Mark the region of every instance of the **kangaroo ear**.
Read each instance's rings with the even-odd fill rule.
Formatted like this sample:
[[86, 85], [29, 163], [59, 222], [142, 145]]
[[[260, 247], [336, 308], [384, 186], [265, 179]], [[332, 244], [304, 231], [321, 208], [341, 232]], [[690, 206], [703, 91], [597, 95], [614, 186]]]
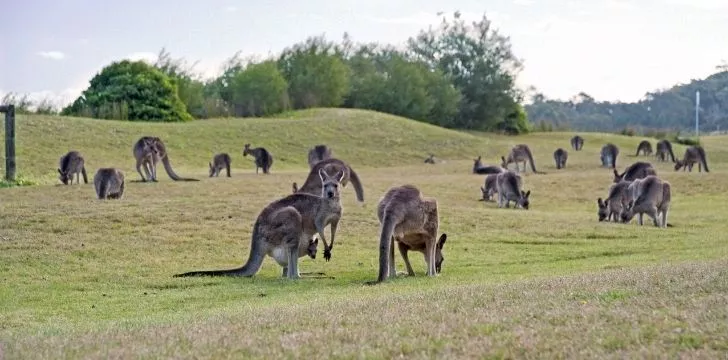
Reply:
[[341, 173], [341, 174], [338, 180], [340, 184], [342, 182], [346, 174], [346, 170], [342, 170]]
[[530, 195], [531, 191], [530, 190], [526, 192], [524, 196], [526, 198], [528, 198]]
[[437, 243], [437, 248], [441, 250], [442, 250], [443, 246], [447, 239], [447, 235], [446, 233], [442, 233]]
[[319, 169], [318, 173], [321, 180], [323, 182], [325, 179], [330, 177], [323, 168], [319, 168]]
[[607, 207], [609, 203], [609, 200], [605, 200], [604, 203], [604, 207]]
[[613, 170], [615, 177], [619, 177], [619, 174], [616, 169], [613, 169]]
[[317, 236], [316, 238], [314, 238], [311, 242], [312, 244], [317, 245], [319, 240]]
[[487, 192], [486, 191], [484, 187], [482, 185], [480, 188], [483, 193]]
[[294, 193], [298, 191], [298, 187], [296, 182], [293, 182], [292, 184], [292, 188]]
[[59, 174], [63, 175], [62, 171], [59, 169], [57, 169]]
[[601, 207], [603, 205], [603, 201], [601, 197], [600, 196], [597, 200], [598, 205]]

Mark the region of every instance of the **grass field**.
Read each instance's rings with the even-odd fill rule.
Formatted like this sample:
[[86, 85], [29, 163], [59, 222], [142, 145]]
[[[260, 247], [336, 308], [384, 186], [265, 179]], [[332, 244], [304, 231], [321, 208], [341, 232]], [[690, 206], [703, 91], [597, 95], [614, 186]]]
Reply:
[[[599, 166], [599, 148], [608, 140], [620, 146], [619, 169], [641, 158], [630, 157], [642, 138], [586, 133], [584, 151], [573, 152], [568, 145], [572, 133], [543, 133], [512, 137], [458, 132], [372, 112], [332, 109], [291, 113], [283, 119], [219, 119], [181, 124], [148, 124], [21, 115], [17, 117], [18, 173], [42, 185], [0, 189], [0, 358], [313, 358], [546, 358], [642, 358], [647, 357], [722, 358], [728, 350], [728, 228], [726, 207], [728, 138], [704, 137], [711, 173], [673, 172], [671, 164], [654, 162], [660, 176], [672, 183], [673, 199], [669, 219], [672, 229], [597, 222], [596, 197], [605, 196], [613, 175]], [[267, 203], [290, 193], [292, 181], [302, 182], [307, 173], [306, 150], [316, 143], [326, 143], [358, 172], [365, 187], [365, 203], [357, 204], [352, 186], [343, 190], [344, 211], [331, 261], [303, 259], [300, 271], [323, 271], [335, 279], [280, 280], [280, 267], [268, 258], [254, 279], [172, 278], [173, 274], [190, 270], [238, 267], [247, 259], [253, 220]], [[426, 279], [424, 260], [418, 253], [410, 257], [417, 274], [372, 287], [362, 283], [376, 278], [378, 257], [376, 203], [389, 186], [411, 183], [439, 201], [441, 231], [448, 234], [442, 275]], [[96, 201], [92, 185], [57, 186], [57, 158], [72, 148], [84, 153], [90, 178], [98, 167], [117, 166], [132, 180], [138, 180], [131, 151], [134, 141], [144, 135], [160, 136], [165, 142], [177, 174], [200, 178], [202, 182], [173, 183], [160, 168], [159, 184], [129, 183], [122, 201]], [[532, 190], [530, 210], [498, 209], [495, 203], [478, 202], [483, 176], [471, 174], [472, 158], [482, 154], [484, 163], [494, 164], [516, 143], [530, 144], [543, 175], [524, 174], [524, 188]], [[270, 175], [256, 175], [252, 159], [242, 157], [243, 143], [267, 147], [276, 157]], [[232, 154], [233, 177], [207, 178], [207, 162], [220, 150]], [[566, 170], [556, 170], [551, 154], [559, 146], [570, 151]], [[430, 166], [421, 162], [430, 151], [445, 162]], [[398, 253], [395, 259], [399, 272], [404, 268]], [[681, 156], [685, 147], [675, 144], [676, 155]]]

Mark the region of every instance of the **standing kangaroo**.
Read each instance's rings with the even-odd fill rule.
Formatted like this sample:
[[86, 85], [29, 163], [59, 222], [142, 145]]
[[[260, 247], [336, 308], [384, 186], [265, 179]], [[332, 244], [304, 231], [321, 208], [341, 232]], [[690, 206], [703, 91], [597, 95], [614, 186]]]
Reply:
[[613, 182], [617, 183], [623, 180], [630, 181], [637, 179], [644, 178], [650, 175], [657, 175], [656, 171], [650, 163], [646, 162], [639, 161], [632, 164], [628, 167], [625, 170], [622, 174], [619, 174], [617, 170], [613, 168], [614, 175]]
[[412, 185], [408, 184], [390, 188], [381, 199], [377, 208], [377, 214], [380, 224], [379, 261], [379, 273], [376, 281], [366, 283], [371, 284], [380, 283], [396, 276], [394, 257], [394, 241], [399, 242], [399, 250], [410, 276], [414, 275], [408, 256], [408, 250], [423, 252], [427, 266], [426, 276], [434, 276], [441, 271], [443, 260], [442, 251], [447, 235], [443, 233], [438, 240], [437, 235], [439, 228], [438, 205], [436, 199], [423, 197], [419, 189]]
[[85, 167], [85, 163], [84, 159], [78, 151], [72, 150], [67, 153], [60, 158], [58, 172], [60, 181], [66, 185], [72, 185], [74, 176], [75, 175], [77, 184], [80, 184], [80, 177], [83, 177], [84, 184], [88, 183], [87, 173]]
[[474, 160], [473, 170], [472, 170], [474, 174], [496, 174], [504, 171], [505, 169], [503, 167], [495, 166], [483, 166], [481, 162], [481, 156], [478, 156], [478, 158]]
[[580, 151], [583, 148], [584, 140], [581, 136], [577, 135], [576, 135], [571, 138], [570, 142], [572, 149], [576, 151]]
[[656, 156], [658, 160], [663, 162], [667, 160], [667, 155], [669, 155], [672, 162], [675, 163], [675, 157], [672, 148], [671, 141], [664, 139], [657, 142], [656, 147]]
[[647, 140], [642, 140], [638, 145], [637, 150], [635, 156], [639, 156], [640, 152], [642, 152], [644, 156], [648, 156], [652, 154], [653, 151], [651, 143]]
[[691, 172], [694, 164], [698, 162], [698, 167], [699, 171], [705, 170], [705, 172], [709, 172], [707, 161], [704, 149], [700, 146], [692, 146], [686, 149], [684, 156], [682, 160], [676, 160], [674, 168], [676, 172], [682, 167], [684, 172], [686, 168]]
[[209, 177], [214, 177], [212, 176], [218, 177], [223, 168], [226, 170], [227, 177], [231, 177], [231, 158], [229, 154], [225, 153], [220, 153], [215, 155], [214, 156], [212, 162], [209, 163]]
[[628, 187], [633, 182], [622, 180], [610, 186], [607, 198], [603, 201], [601, 197], [597, 199], [598, 209], [598, 215], [599, 221], [605, 221], [619, 222], [620, 220], [621, 213], [625, 208], [631, 198]]
[[353, 185], [356, 193], [357, 201], [364, 202], [364, 193], [362, 184], [356, 172], [345, 162], [339, 159], [334, 158], [330, 158], [316, 163], [309, 173], [303, 185], [299, 188], [296, 182], [293, 182], [292, 187], [294, 193], [299, 193], [320, 194], [323, 184], [320, 177], [316, 175], [322, 170], [328, 173], [344, 173], [341, 183], [342, 187], [346, 187], [350, 180]]
[[528, 210], [530, 202], [529, 198], [531, 191], [524, 192], [521, 188], [522, 184], [520, 177], [515, 173], [511, 171], [507, 171], [497, 175], [496, 183], [498, 194], [498, 207], [501, 208], [505, 207], [508, 208], [511, 200], [515, 202], [514, 208], [521, 208]]
[[125, 178], [123, 173], [121, 170], [114, 168], [99, 168], [96, 173], [93, 180], [97, 196], [97, 198], [101, 200], [110, 199], [121, 199], [123, 195], [125, 186]]
[[655, 226], [660, 227], [667, 227], [667, 217], [671, 200], [671, 187], [669, 182], [662, 180], [655, 176], [649, 176], [639, 181], [634, 182], [628, 187], [632, 188], [632, 197], [624, 211], [621, 214], [621, 218], [624, 223], [628, 223], [633, 218], [635, 214], [638, 214], [638, 224], [643, 226], [643, 214], [647, 214], [652, 219]]
[[248, 260], [243, 266], [235, 269], [203, 271], [195, 271], [174, 275], [174, 277], [201, 276], [235, 276], [252, 277], [258, 272], [266, 255], [273, 257], [283, 270], [282, 276], [292, 279], [300, 278], [298, 267], [298, 258], [308, 255], [308, 248], [314, 236], [318, 235], [324, 244], [325, 252], [330, 251], [324, 236], [324, 228], [331, 223], [331, 240], [333, 245], [337, 225], [342, 215], [342, 209], [339, 193], [339, 185], [345, 174], [331, 176], [321, 169], [319, 175], [324, 185], [320, 195], [301, 193], [292, 194], [271, 203], [264, 208], [258, 216], [253, 227], [250, 252]]
[[256, 170], [256, 174], [258, 174], [260, 169], [262, 169], [264, 174], [269, 174], [269, 170], [273, 163], [273, 158], [271, 154], [266, 149], [262, 147], [254, 148], [250, 149], [250, 144], [244, 144], [243, 156], [250, 154], [255, 158]]
[[561, 169], [565, 168], [568, 157], [568, 155], [567, 151], [562, 148], [559, 148], [554, 152], [553, 156], [556, 164], [557, 169]]
[[310, 168], [313, 168], [314, 165], [319, 162], [328, 159], [332, 157], [332, 150], [328, 146], [323, 144], [319, 144], [310, 149], [308, 153], [308, 163]]
[[501, 166], [506, 169], [508, 168], [508, 164], [512, 163], [516, 163], [516, 172], [520, 172], [519, 166], [519, 162], [523, 162], [524, 172], [526, 171], [526, 162], [529, 161], [533, 173], [540, 173], [536, 169], [531, 150], [526, 144], [518, 144], [512, 148], [507, 157], [501, 157], [502, 161]]
[[616, 165], [617, 157], [619, 153], [619, 148], [615, 145], [611, 143], [607, 143], [601, 148], [600, 157], [601, 162], [603, 167], [610, 167], [616, 170]]
[[[183, 178], [176, 174], [172, 168], [166, 148], [162, 140], [158, 137], [143, 136], [135, 144], [133, 148], [133, 154], [136, 160], [136, 169], [140, 176], [143, 182], [157, 182], [157, 176], [156, 165], [161, 160], [168, 175], [173, 181], [199, 181], [198, 179], [190, 178]], [[146, 175], [142, 174], [142, 166]]]

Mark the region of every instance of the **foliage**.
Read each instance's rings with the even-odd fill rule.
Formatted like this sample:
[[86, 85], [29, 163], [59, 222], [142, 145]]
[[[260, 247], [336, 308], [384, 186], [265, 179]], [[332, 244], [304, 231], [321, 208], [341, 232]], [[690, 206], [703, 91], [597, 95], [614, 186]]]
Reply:
[[5, 188], [25, 186], [31, 186], [38, 185], [38, 182], [25, 177], [21, 174], [16, 174], [14, 181], [9, 181], [4, 178], [0, 179], [0, 188]]
[[186, 111], [184, 103], [180, 100], [176, 81], [154, 67], [142, 61], [121, 60], [113, 63], [105, 67], [90, 81], [90, 85], [74, 103], [63, 109], [62, 115], [77, 115], [105, 119], [116, 119], [138, 121], [166, 121], [170, 122], [187, 121], [192, 119], [191, 115]]
[[52, 115], [57, 115], [59, 112], [58, 107], [51, 99], [47, 97], [37, 102], [31, 99], [29, 94], [21, 94], [10, 92], [2, 96], [4, 97], [0, 100], [0, 104], [5, 105], [15, 105], [15, 114], [29, 114]]
[[229, 67], [221, 77], [220, 81], [215, 85], [222, 99], [229, 105], [232, 116], [262, 116], [279, 113], [289, 108], [288, 85], [273, 59], [257, 63], [250, 61], [245, 65], [241, 63]]

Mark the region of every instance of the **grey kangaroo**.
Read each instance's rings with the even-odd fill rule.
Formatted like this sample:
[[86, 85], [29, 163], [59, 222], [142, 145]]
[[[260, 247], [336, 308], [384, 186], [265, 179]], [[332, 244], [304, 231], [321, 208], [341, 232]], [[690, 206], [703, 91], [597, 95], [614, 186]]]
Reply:
[[570, 142], [572, 149], [576, 151], [580, 151], [583, 148], [584, 140], [581, 136], [577, 135], [576, 135], [571, 138]]
[[616, 168], [616, 163], [619, 152], [619, 148], [615, 145], [611, 143], [607, 143], [601, 148], [600, 157], [601, 162], [603, 167], [610, 167], [614, 169]]
[[[493, 201], [493, 195], [497, 194], [497, 189], [496, 182], [498, 174], [487, 174], [484, 181], [484, 186], [480, 186], [482, 197], [479, 201], [487, 201], [485, 202]], [[520, 182], [520, 176], [518, 176], [519, 180]]]
[[77, 184], [80, 184], [80, 177], [83, 177], [84, 184], [88, 183], [87, 173], [85, 167], [85, 163], [84, 159], [78, 151], [72, 150], [67, 153], [60, 158], [58, 172], [60, 181], [66, 185], [72, 185], [74, 176], [75, 175]]
[[93, 180], [97, 198], [101, 200], [112, 199], [121, 199], [123, 195], [125, 186], [125, 176], [121, 170], [114, 168], [99, 168], [96, 173]]
[[665, 162], [667, 159], [667, 155], [669, 155], [672, 162], [675, 163], [675, 157], [672, 148], [671, 141], [664, 139], [657, 142], [656, 147], [656, 156], [659, 161]]
[[631, 181], [637, 179], [644, 178], [650, 175], [657, 175], [656, 171], [651, 163], [639, 161], [628, 166], [622, 174], [619, 174], [617, 170], [613, 168], [614, 175], [613, 182], [617, 183], [623, 180]]
[[303, 185], [299, 188], [296, 182], [291, 185], [294, 193], [302, 192], [300, 193], [319, 194], [323, 186], [321, 179], [318, 175], [319, 171], [323, 170], [328, 173], [344, 173], [341, 183], [342, 187], [346, 187], [350, 181], [353, 184], [357, 199], [360, 203], [364, 201], [364, 192], [362, 183], [357, 174], [347, 163], [339, 159], [334, 158], [330, 158], [319, 162], [311, 169]]
[[632, 181], [626, 181], [622, 180], [610, 186], [607, 199], [603, 201], [601, 197], [597, 199], [598, 209], [598, 215], [599, 221], [605, 221], [619, 222], [620, 220], [621, 213], [628, 203], [631, 198], [628, 188]]
[[637, 150], [635, 156], [639, 156], [639, 155], [641, 151], [644, 156], [650, 156], [653, 152], [653, 151], [651, 143], [647, 140], [642, 140], [638, 145]]
[[526, 171], [526, 162], [529, 161], [533, 173], [542, 173], [538, 171], [537, 172], [533, 158], [532, 153], [528, 145], [524, 144], [518, 144], [512, 148], [507, 157], [501, 157], [502, 161], [501, 165], [504, 169], [508, 169], [508, 164], [512, 163], [516, 163], [516, 172], [520, 172], [519, 166], [519, 162], [523, 162], [524, 172]]
[[264, 174], [269, 174], [270, 168], [273, 163], [273, 158], [269, 151], [262, 147], [254, 148], [250, 148], [250, 144], [244, 144], [243, 156], [251, 155], [255, 158], [256, 170], [256, 174], [258, 174], [261, 168]]
[[624, 211], [620, 214], [623, 222], [628, 223], [633, 218], [635, 214], [638, 214], [638, 224], [643, 226], [643, 214], [647, 214], [652, 219], [655, 226], [664, 228], [667, 227], [667, 217], [671, 200], [671, 188], [670, 183], [655, 176], [649, 176], [639, 181], [635, 181], [630, 184], [632, 196]]
[[[198, 179], [190, 178], [183, 178], [176, 174], [172, 168], [165, 145], [159, 137], [143, 136], [135, 144], [133, 148], [133, 154], [136, 160], [136, 169], [140, 176], [143, 182], [157, 182], [156, 164], [161, 160], [168, 175], [173, 181], [199, 181]], [[142, 166], [146, 177], [142, 172]]]
[[504, 171], [506, 170], [502, 167], [496, 166], [484, 166], [481, 162], [481, 156], [478, 156], [478, 158], [474, 160], [473, 170], [472, 170], [474, 174], [496, 174]]
[[423, 252], [427, 266], [426, 275], [432, 277], [441, 272], [441, 267], [444, 260], [442, 250], [448, 235], [444, 234], [437, 238], [439, 227], [438, 205], [436, 199], [424, 197], [419, 189], [412, 185], [407, 184], [390, 188], [381, 199], [377, 208], [377, 214], [380, 224], [379, 261], [379, 272], [377, 280], [368, 284], [380, 283], [396, 276], [396, 271], [394, 259], [394, 244], [396, 240], [399, 245], [399, 250], [407, 269], [408, 275], [413, 276], [414, 272], [409, 261], [408, 250]]
[[554, 152], [553, 156], [556, 164], [557, 169], [561, 169], [565, 168], [568, 157], [568, 155], [567, 151], [562, 148], [559, 148]]
[[323, 170], [319, 170], [319, 175], [323, 184], [322, 192], [318, 195], [303, 193], [295, 193], [273, 202], [266, 206], [258, 216], [254, 225], [248, 261], [241, 267], [233, 269], [204, 271], [195, 271], [173, 275], [177, 277], [198, 276], [233, 276], [252, 277], [258, 272], [266, 255], [273, 257], [283, 270], [283, 276], [293, 280], [301, 277], [298, 267], [298, 259], [308, 254], [308, 247], [314, 236], [318, 235], [324, 244], [325, 251], [331, 251], [324, 235], [325, 226], [331, 225], [331, 241], [333, 245], [337, 226], [343, 211], [339, 194], [339, 185], [345, 174], [337, 174], [332, 177]]
[[675, 161], [674, 169], [677, 171], [682, 167], [684, 172], [686, 168], [691, 172], [694, 164], [697, 163], [699, 172], [705, 169], [705, 172], [709, 172], [707, 161], [704, 149], [700, 146], [692, 146], [686, 149], [684, 156], [682, 160], [679, 159]]
[[511, 171], [507, 171], [497, 175], [496, 182], [498, 197], [498, 207], [501, 208], [505, 207], [508, 208], [511, 200], [515, 202], [514, 208], [522, 208], [528, 210], [530, 202], [529, 198], [531, 191], [524, 192], [522, 189], [520, 177], [515, 173]]
[[224, 170], [225, 168], [227, 177], [231, 177], [231, 158], [229, 154], [225, 153], [221, 153], [214, 155], [212, 162], [209, 163], [209, 177], [214, 177], [212, 176], [218, 177], [223, 168]]
[[332, 157], [332, 150], [328, 146], [323, 144], [319, 144], [310, 149], [308, 153], [308, 163], [310, 168], [313, 168], [314, 165], [319, 162], [328, 159]]

